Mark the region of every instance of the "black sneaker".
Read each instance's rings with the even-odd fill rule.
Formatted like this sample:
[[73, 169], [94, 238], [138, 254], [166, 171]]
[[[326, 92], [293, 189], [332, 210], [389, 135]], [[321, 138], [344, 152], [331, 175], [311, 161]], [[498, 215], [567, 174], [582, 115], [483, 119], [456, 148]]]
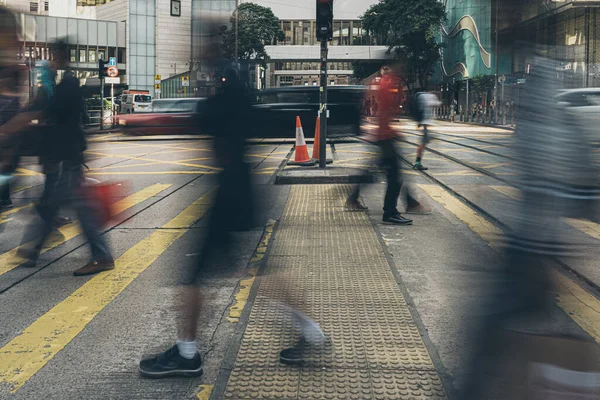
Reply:
[[413, 167], [414, 170], [424, 171], [428, 170], [428, 167], [426, 167], [420, 162], [416, 162]]
[[0, 208], [11, 208], [13, 207], [13, 203], [11, 199], [8, 199], [0, 201]]
[[192, 377], [198, 377], [203, 374], [202, 363], [198, 350], [193, 359], [187, 359], [181, 356], [177, 344], [168, 350], [160, 354], [154, 355], [142, 360], [139, 365], [139, 370], [142, 376], [149, 378], [162, 378], [175, 376]]
[[16, 255], [17, 259], [22, 260], [21, 266], [27, 268], [33, 268], [36, 266], [39, 255], [39, 251], [23, 247], [20, 247], [17, 251]]
[[383, 222], [386, 223], [400, 225], [412, 225], [413, 221], [413, 220], [404, 217], [399, 214], [395, 215], [387, 216], [385, 214], [383, 217]]

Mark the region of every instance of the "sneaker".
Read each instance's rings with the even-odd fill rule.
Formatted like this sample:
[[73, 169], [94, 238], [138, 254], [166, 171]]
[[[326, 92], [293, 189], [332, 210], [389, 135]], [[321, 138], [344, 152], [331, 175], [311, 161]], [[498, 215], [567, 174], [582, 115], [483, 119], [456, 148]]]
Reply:
[[421, 215], [427, 215], [431, 214], [431, 210], [421, 204], [419, 204], [411, 207], [407, 207], [405, 212], [406, 214]]
[[203, 373], [201, 357], [199, 352], [191, 359], [186, 359], [180, 355], [177, 344], [173, 347], [159, 354], [151, 356], [140, 361], [139, 370], [141, 375], [148, 378], [162, 378], [174, 376], [193, 377], [200, 377]]
[[80, 276], [91, 275], [105, 271], [113, 270], [115, 267], [114, 261], [106, 262], [102, 262], [92, 261], [84, 266], [74, 271], [74, 276]]
[[386, 223], [400, 225], [412, 225], [413, 221], [410, 219], [404, 217], [399, 214], [395, 215], [387, 216], [385, 214], [383, 217], [383, 222]]
[[8, 199], [0, 201], [0, 208], [11, 208], [13, 207], [13, 203], [11, 199]]
[[305, 360], [306, 356], [306, 350], [307, 344], [304, 339], [300, 339], [300, 340], [294, 347], [285, 349], [280, 352], [280, 363], [287, 365], [298, 365], [302, 364]]
[[414, 170], [424, 171], [428, 170], [428, 167], [423, 166], [421, 162], [416, 162], [413, 167]]

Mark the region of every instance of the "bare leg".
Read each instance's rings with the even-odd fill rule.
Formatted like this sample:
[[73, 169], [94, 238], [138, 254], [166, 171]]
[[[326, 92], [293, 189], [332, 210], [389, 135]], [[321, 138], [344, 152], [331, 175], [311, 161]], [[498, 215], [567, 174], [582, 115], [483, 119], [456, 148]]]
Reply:
[[193, 285], [194, 286], [185, 286], [181, 288], [180, 299], [181, 304], [180, 311], [178, 336], [180, 340], [191, 342], [196, 340], [197, 334], [197, 326], [202, 303], [202, 294], [197, 286]]

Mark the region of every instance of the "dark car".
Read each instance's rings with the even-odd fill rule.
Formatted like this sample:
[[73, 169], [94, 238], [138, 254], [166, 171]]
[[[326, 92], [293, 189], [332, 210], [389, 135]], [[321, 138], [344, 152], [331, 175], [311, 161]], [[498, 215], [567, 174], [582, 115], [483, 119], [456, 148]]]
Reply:
[[196, 112], [206, 99], [202, 98], [185, 98], [183, 99], [168, 99], [154, 100], [152, 104], [153, 108], [153, 113], [139, 114], [121, 115], [116, 118], [118, 126], [126, 133], [137, 135], [149, 135], [158, 134], [162, 135], [177, 134], [199, 134], [197, 126]]
[[[320, 104], [320, 88], [315, 86], [283, 87], [269, 89], [251, 94], [254, 101], [253, 107], [255, 112], [254, 135], [259, 136], [282, 137], [294, 137], [296, 116], [300, 116], [304, 132], [306, 137], [313, 137], [316, 124], [316, 119]], [[366, 92], [366, 88], [362, 86], [333, 86], [328, 88], [328, 107], [329, 111], [328, 130], [329, 135], [356, 135], [360, 133], [361, 111], [362, 102]]]

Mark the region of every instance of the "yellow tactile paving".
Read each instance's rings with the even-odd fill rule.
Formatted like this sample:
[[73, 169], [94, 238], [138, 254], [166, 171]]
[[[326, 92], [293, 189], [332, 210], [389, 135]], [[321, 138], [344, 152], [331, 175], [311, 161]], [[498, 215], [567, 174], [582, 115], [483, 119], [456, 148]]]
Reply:
[[[350, 194], [351, 187], [342, 185], [300, 185], [292, 187], [289, 199], [277, 230], [237, 357], [224, 394], [226, 399], [433, 399], [446, 399], [445, 393], [432, 361], [388, 263], [384, 251], [367, 215], [363, 213], [348, 213], [343, 211], [344, 202]], [[279, 364], [278, 352], [296, 342], [298, 334], [288, 307], [301, 311], [318, 322], [332, 343], [321, 348], [310, 348], [307, 361], [301, 368]]]

